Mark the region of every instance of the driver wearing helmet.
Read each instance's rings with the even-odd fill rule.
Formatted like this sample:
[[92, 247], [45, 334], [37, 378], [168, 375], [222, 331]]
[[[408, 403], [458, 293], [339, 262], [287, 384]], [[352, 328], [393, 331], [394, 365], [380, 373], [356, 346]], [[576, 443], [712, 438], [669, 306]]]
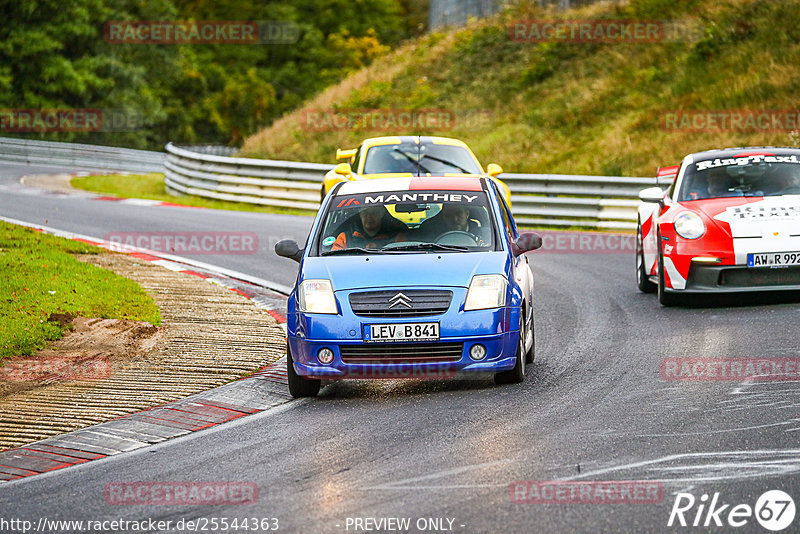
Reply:
[[482, 243], [480, 236], [480, 228], [476, 221], [470, 218], [470, 212], [468, 207], [460, 204], [444, 204], [440, 212], [432, 218], [422, 222], [419, 229], [421, 234], [430, 238], [434, 239], [449, 232], [465, 232], [474, 236], [478, 244]]

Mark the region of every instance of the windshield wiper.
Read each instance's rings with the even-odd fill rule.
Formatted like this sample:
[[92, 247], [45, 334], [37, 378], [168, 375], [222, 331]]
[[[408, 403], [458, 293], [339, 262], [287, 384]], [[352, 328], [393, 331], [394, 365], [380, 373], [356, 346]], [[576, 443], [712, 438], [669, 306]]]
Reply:
[[444, 245], [436, 243], [413, 243], [399, 246], [393, 246], [388, 249], [384, 249], [384, 251], [407, 250], [442, 250], [463, 252], [469, 250], [470, 247], [450, 245]]
[[360, 254], [364, 253], [369, 254], [381, 254], [385, 252], [378, 249], [368, 249], [360, 247], [352, 247], [350, 248], [340, 249], [324, 252], [320, 254], [321, 256], [334, 255]]
[[412, 157], [398, 148], [395, 148], [392, 150], [399, 153], [418, 167], [418, 174], [420, 170], [424, 171], [426, 173], [431, 174], [430, 170], [429, 170], [420, 164], [419, 160], [416, 160]]
[[[424, 155], [419, 159], [424, 159], [426, 158], [448, 165], [455, 168], [459, 170], [465, 174], [475, 174], [450, 161], [432, 156], [428, 155]], [[429, 170], [425, 172], [430, 172]]]

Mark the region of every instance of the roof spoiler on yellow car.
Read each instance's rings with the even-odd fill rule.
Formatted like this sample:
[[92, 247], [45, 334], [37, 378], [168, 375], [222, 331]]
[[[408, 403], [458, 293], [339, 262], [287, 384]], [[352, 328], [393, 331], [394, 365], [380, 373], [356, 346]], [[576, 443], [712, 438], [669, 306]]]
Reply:
[[351, 159], [356, 155], [358, 149], [348, 149], [344, 150], [340, 149], [337, 149], [336, 156], [336, 160]]

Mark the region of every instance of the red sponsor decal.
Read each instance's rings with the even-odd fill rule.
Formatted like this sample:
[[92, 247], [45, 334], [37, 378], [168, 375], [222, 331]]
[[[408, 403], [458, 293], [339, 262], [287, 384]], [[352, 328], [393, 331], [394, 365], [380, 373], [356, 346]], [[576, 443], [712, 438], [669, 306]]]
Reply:
[[659, 482], [649, 481], [559, 481], [515, 481], [510, 484], [508, 489], [510, 502], [518, 504], [655, 504], [663, 501], [664, 491], [663, 485]]
[[739, 153], [734, 155], [734, 158], [748, 157], [755, 156], [773, 156], [776, 154], [768, 152], [763, 152], [757, 151], [759, 152], [745, 152]]
[[348, 207], [352, 205], [359, 205], [360, 203], [359, 201], [353, 198], [344, 198], [346, 199], [342, 199], [336, 207], [339, 208], [344, 207]]
[[454, 177], [450, 178], [444, 183], [433, 181], [426, 177], [413, 177], [410, 182], [409, 186], [409, 190], [442, 190], [465, 191], [482, 191], [480, 179], [476, 177]]

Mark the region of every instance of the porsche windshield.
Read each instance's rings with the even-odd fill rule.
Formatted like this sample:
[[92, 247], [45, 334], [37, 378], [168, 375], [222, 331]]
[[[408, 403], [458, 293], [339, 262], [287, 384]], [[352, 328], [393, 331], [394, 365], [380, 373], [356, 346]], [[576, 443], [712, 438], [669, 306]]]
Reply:
[[333, 199], [333, 203], [320, 227], [317, 249], [319, 255], [419, 252], [461, 252], [495, 250], [495, 228], [486, 191], [412, 191], [382, 192], [339, 196]]
[[467, 149], [461, 146], [426, 143], [402, 143], [396, 144], [375, 146], [369, 149], [366, 156], [363, 172], [365, 174], [410, 173], [414, 175], [471, 174], [482, 174], [481, 170], [475, 159]]
[[717, 159], [695, 162], [686, 171], [678, 200], [685, 201], [725, 197], [755, 197], [800, 194], [800, 160], [795, 156], [767, 156], [760, 155], [721, 159]]

